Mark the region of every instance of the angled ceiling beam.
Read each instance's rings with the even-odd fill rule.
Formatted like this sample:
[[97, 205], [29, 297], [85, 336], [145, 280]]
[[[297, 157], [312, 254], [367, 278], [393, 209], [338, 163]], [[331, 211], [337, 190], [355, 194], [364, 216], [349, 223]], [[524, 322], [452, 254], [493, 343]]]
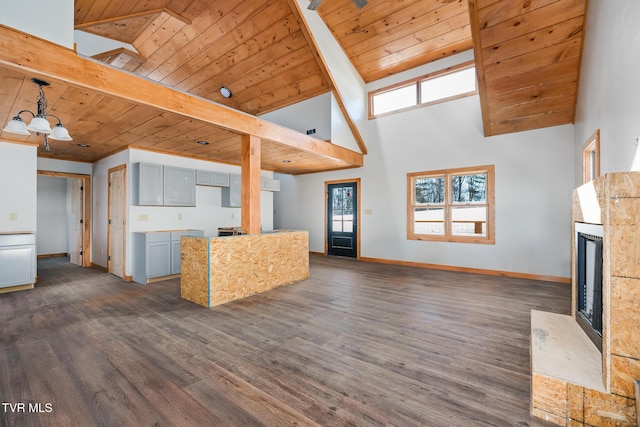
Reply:
[[63, 82], [73, 86], [89, 89], [103, 94], [201, 121], [241, 134], [251, 135], [286, 146], [292, 147], [329, 158], [341, 160], [355, 167], [363, 166], [363, 154], [353, 151], [260, 119], [256, 117], [213, 102], [178, 91], [132, 74], [108, 66], [93, 60], [81, 57], [71, 50], [0, 24], [0, 66], [17, 71]]
[[345, 106], [342, 95], [319, 48], [306, 21], [303, 16], [298, 3], [296, 0], [287, 0], [288, 3], [297, 21], [298, 22], [323, 74], [334, 94], [337, 102], [354, 137], [362, 154], [367, 154], [368, 150], [363, 138]]

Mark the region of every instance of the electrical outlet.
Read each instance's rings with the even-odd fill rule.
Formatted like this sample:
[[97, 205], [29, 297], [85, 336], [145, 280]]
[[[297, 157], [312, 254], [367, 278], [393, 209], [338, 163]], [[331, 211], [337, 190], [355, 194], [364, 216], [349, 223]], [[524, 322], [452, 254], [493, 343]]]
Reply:
[[231, 213], [231, 219], [234, 219], [235, 217], [235, 213]]
[[181, 220], [183, 219], [182, 214], [183, 213], [178, 213], [178, 220], [182, 221]]
[[18, 217], [17, 213], [10, 213], [9, 216], [9, 221], [17, 221]]
[[364, 212], [362, 212], [366, 215], [371, 215], [372, 213], [372, 209], [364, 209]]
[[149, 219], [149, 218], [148, 214], [138, 214], [138, 221], [148, 221]]

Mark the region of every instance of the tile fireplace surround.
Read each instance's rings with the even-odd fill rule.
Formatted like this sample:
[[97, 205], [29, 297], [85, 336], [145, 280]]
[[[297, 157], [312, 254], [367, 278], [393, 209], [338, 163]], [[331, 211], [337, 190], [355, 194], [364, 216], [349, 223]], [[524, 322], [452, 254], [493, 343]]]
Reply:
[[532, 377], [531, 396], [531, 414], [559, 425], [571, 427], [594, 426], [636, 426], [635, 380], [640, 380], [640, 172], [607, 174], [574, 190], [572, 204], [572, 268], [575, 273], [575, 222], [603, 224], [603, 327], [602, 354], [593, 344], [575, 321], [576, 309], [576, 281], [573, 273], [572, 316], [532, 311], [531, 342]]

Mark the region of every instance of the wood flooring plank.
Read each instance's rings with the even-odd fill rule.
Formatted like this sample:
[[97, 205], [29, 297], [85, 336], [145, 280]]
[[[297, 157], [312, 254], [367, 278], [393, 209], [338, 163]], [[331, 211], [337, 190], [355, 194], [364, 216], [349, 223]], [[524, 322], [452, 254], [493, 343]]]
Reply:
[[180, 299], [179, 278], [141, 286], [100, 271], [76, 267], [56, 258], [39, 260], [40, 281], [32, 291], [0, 295], [0, 399], [53, 403], [54, 412], [37, 414], [0, 414], [0, 425], [30, 426], [109, 425], [135, 426], [154, 425], [279, 426], [283, 425], [362, 426], [549, 426], [545, 421], [529, 416], [530, 385], [529, 350], [530, 309], [569, 313], [571, 288], [564, 284], [361, 262], [348, 259], [311, 256], [309, 280], [209, 309]]

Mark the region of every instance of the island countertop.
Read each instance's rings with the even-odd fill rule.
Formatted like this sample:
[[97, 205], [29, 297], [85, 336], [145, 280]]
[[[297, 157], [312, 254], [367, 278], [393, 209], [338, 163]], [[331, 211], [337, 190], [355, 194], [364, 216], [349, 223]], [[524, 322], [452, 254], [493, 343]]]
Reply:
[[198, 237], [186, 236], [181, 239], [181, 296], [185, 299], [207, 307], [211, 307], [308, 278], [309, 272], [308, 231], [276, 230], [257, 234], [217, 237]]

